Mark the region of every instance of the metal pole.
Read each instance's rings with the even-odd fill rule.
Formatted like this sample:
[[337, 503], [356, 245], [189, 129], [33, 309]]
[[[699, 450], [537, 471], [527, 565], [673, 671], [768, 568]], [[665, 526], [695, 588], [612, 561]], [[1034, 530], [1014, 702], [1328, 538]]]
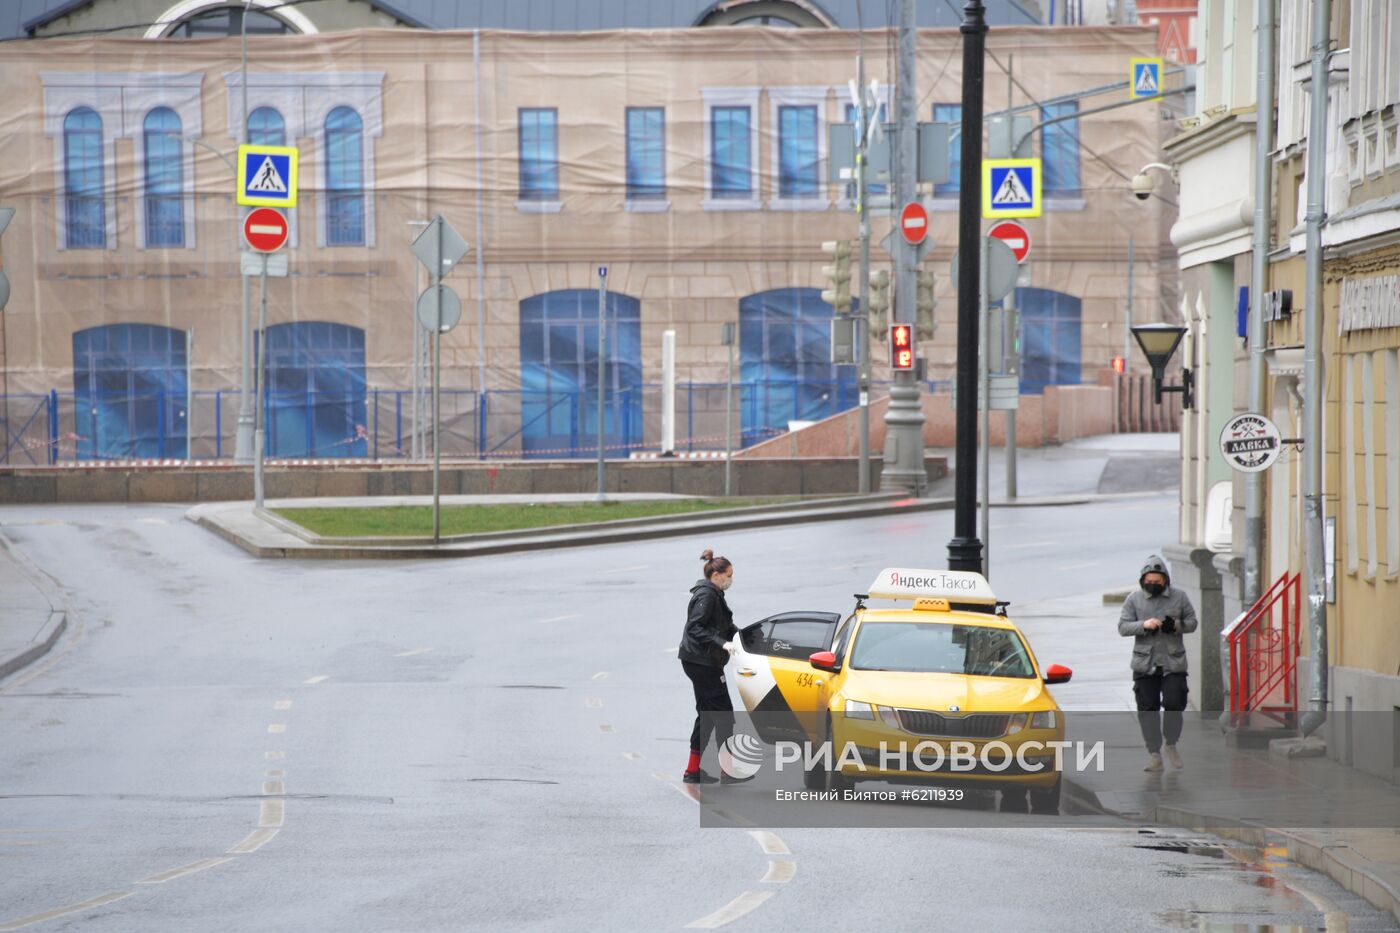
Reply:
[[432, 431], [434, 460], [432, 485], [433, 501], [433, 540], [435, 545], [440, 544], [440, 468], [441, 460], [440, 437], [440, 395], [442, 315], [442, 272], [443, 239], [446, 223], [439, 214], [436, 218], [436, 267], [432, 276], [433, 281], [436, 310], [432, 349], [433, 357], [432, 401], [433, 417]]
[[[921, 388], [912, 370], [896, 371], [886, 416], [887, 430], [881, 484], [883, 489], [903, 491], [921, 496], [928, 486], [924, 463], [923, 428], [924, 418], [920, 402]], [[917, 196], [917, 142], [916, 33], [913, 0], [900, 0], [898, 76], [898, 107], [895, 185], [896, 199], [900, 204], [911, 203]], [[896, 294], [891, 321], [913, 325], [916, 321], [916, 249], [897, 237]]]
[[[857, 211], [860, 246], [860, 274], [859, 293], [860, 317], [857, 322], [858, 400], [858, 492], [864, 494], [871, 492], [869, 389], [871, 381], [871, 352], [869, 332], [870, 310], [870, 227], [867, 209], [868, 185], [866, 159], [870, 109], [867, 105], [863, 20], [860, 4], [858, 0], [858, 75], [859, 105], [857, 152]], [[878, 101], [874, 116], [878, 120]]]
[[[1019, 367], [1016, 355], [1017, 321], [1015, 309], [1015, 286], [1003, 300], [1002, 319], [1002, 349], [1003, 369], [1008, 374], [1018, 376]], [[1006, 499], [1013, 502], [1017, 496], [1017, 434], [1016, 429], [1017, 407], [1011, 407], [1004, 412], [1004, 443]], [[1009, 112], [1013, 105], [1014, 81], [1014, 55], [1009, 54], [1007, 62], [1007, 103]], [[1012, 156], [1020, 155], [1015, 151], [1014, 120], [1009, 116], [1008, 135], [1012, 144]], [[1017, 390], [1019, 397], [1019, 379]]]
[[989, 577], [990, 551], [989, 531], [990, 499], [989, 468], [990, 452], [990, 332], [988, 291], [989, 237], [983, 236], [978, 239], [981, 255], [979, 259], [980, 277], [978, 285], [980, 330], [979, 375], [979, 476], [980, 502], [979, 535], [983, 545], [981, 573]]
[[980, 236], [983, 86], [984, 75], [985, 9], [978, 0], [969, 0], [964, 9], [965, 18], [960, 28], [963, 38], [963, 64], [959, 232], [959, 271], [958, 318], [955, 504], [955, 530], [948, 546], [950, 570], [979, 571], [982, 566], [982, 543], [976, 536], [975, 506], [977, 493], [975, 420], [977, 399], [978, 297], [973, 284], [981, 281], [981, 250], [974, 247]]
[[187, 334], [186, 347], [186, 437], [187, 444], [186, 455], [186, 461], [193, 460], [193, 358], [195, 329], [190, 327]]
[[725, 496], [729, 498], [732, 494], [732, 459], [733, 437], [732, 425], [733, 409], [733, 396], [735, 340], [730, 340], [728, 347], [728, 356], [726, 394], [726, 407], [725, 426], [726, 430], [725, 453]]
[[605, 404], [604, 397], [605, 369], [605, 333], [606, 273], [600, 267], [598, 298], [597, 379], [597, 483], [596, 501], [601, 502], [606, 501], [605, 488], [604, 431]]
[[[1255, 176], [1251, 284], [1251, 302], [1249, 322], [1248, 407], [1251, 412], [1263, 413], [1265, 372], [1263, 302], [1267, 285], [1268, 256], [1271, 239], [1272, 144], [1275, 68], [1273, 2], [1255, 2], [1258, 13], [1257, 58]], [[1243, 604], [1246, 609], [1256, 603], [1262, 594], [1264, 517], [1264, 474], [1251, 472], [1245, 475], [1245, 551]]]
[[482, 154], [481, 71], [479, 29], [473, 31], [473, 52], [475, 75], [475, 126], [474, 130], [476, 151], [476, 245], [475, 253], [478, 329], [478, 405], [486, 390], [486, 318], [484, 288], [484, 258]]
[[256, 383], [254, 447], [254, 466], [255, 510], [261, 510], [264, 505], [264, 456], [266, 443], [265, 406], [267, 357], [266, 334], [267, 285], [269, 254], [263, 253], [260, 280], [260, 297], [257, 335], [258, 343]]
[[1328, 705], [1328, 654], [1321, 472], [1324, 437], [1322, 419], [1324, 383], [1321, 376], [1323, 280], [1321, 230], [1325, 207], [1327, 109], [1329, 88], [1328, 65], [1331, 0], [1313, 0], [1311, 82], [1311, 108], [1306, 160], [1306, 285], [1304, 339], [1303, 497], [1310, 642], [1310, 688], [1309, 711], [1302, 719], [1301, 732], [1308, 736], [1326, 720]]
[[[240, 261], [241, 298], [241, 323], [240, 328], [242, 357], [239, 411], [237, 417], [235, 444], [235, 463], [247, 463], [253, 460], [254, 438], [254, 411], [252, 361], [252, 340], [248, 277], [242, 273]], [[245, 0], [241, 29], [241, 77], [242, 121], [237, 137], [241, 143], [247, 144], [248, 109], [247, 34], [247, 17], [250, 0]], [[242, 252], [240, 211], [235, 200], [233, 208], [235, 227], [234, 245], [236, 254]], [[238, 171], [234, 167], [234, 182], [236, 186]]]

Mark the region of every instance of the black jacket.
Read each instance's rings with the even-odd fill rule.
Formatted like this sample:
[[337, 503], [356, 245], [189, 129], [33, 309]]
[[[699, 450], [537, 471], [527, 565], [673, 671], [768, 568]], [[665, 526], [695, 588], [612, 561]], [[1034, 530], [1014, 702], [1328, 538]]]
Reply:
[[679, 660], [723, 668], [729, 657], [722, 645], [735, 637], [737, 630], [733, 622], [733, 615], [726, 602], [723, 592], [707, 580], [699, 580], [692, 588], [685, 626], [678, 651]]

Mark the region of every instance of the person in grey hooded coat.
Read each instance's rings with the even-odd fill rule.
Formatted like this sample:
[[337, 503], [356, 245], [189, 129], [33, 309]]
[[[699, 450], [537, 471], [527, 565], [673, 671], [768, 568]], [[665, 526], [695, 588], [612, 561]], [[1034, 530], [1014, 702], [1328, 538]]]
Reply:
[[1184, 766], [1176, 745], [1182, 731], [1182, 715], [1187, 703], [1187, 658], [1183, 635], [1195, 631], [1198, 623], [1194, 609], [1185, 593], [1171, 587], [1167, 565], [1159, 555], [1151, 555], [1140, 570], [1139, 587], [1124, 602], [1118, 624], [1120, 635], [1134, 638], [1131, 667], [1141, 730], [1149, 755], [1146, 771], [1161, 772], [1163, 743], [1167, 757], [1176, 769]]

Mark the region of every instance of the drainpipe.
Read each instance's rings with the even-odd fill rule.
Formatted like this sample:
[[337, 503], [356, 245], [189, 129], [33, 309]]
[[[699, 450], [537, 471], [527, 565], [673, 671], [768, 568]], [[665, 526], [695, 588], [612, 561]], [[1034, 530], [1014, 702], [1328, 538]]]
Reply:
[[1326, 721], [1328, 700], [1328, 667], [1321, 475], [1323, 449], [1320, 356], [1322, 340], [1322, 259], [1321, 226], [1323, 221], [1326, 168], [1328, 81], [1331, 0], [1313, 0], [1310, 125], [1307, 146], [1306, 267], [1303, 448], [1304, 454], [1303, 487], [1308, 609], [1310, 642], [1310, 693], [1308, 710], [1299, 729], [1308, 736]]
[[[1263, 303], [1266, 286], [1270, 242], [1272, 178], [1271, 159], [1275, 81], [1274, 12], [1272, 0], [1262, 0], [1255, 4], [1258, 10], [1255, 171], [1250, 314], [1248, 324], [1249, 348], [1248, 377], [1248, 410], [1257, 413], [1264, 412], [1265, 350]], [[1252, 472], [1245, 475], [1245, 562], [1243, 606], [1246, 610], [1258, 601], [1262, 593], [1264, 475]]]

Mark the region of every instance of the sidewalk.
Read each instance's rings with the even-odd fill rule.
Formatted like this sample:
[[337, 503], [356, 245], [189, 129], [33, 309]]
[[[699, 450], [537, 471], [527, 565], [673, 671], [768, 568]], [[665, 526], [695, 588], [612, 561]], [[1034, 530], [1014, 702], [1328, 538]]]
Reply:
[[0, 534], [0, 680], [38, 659], [49, 651], [66, 629], [66, 615], [53, 607], [48, 598], [34, 581], [33, 572], [22, 564], [23, 558], [15, 554], [8, 540]]

